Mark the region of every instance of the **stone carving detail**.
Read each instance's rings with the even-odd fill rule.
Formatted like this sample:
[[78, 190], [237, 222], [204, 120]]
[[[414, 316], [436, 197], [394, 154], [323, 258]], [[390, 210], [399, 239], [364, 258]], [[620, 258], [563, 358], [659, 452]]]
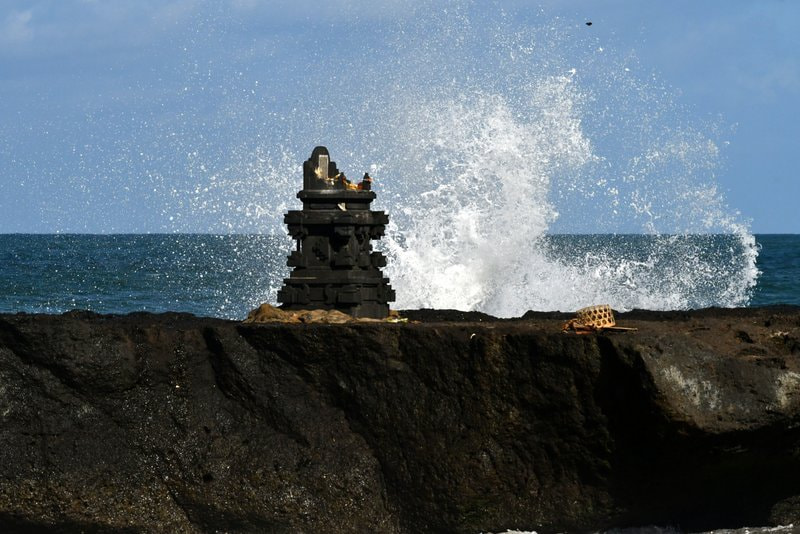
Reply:
[[378, 239], [384, 234], [389, 215], [381, 211], [370, 211], [370, 204], [377, 195], [371, 190], [372, 178], [366, 173], [359, 184], [351, 183], [331, 160], [327, 148], [318, 145], [303, 166], [303, 189], [296, 195], [303, 203], [303, 209], [289, 211], [284, 218], [290, 235], [296, 242], [297, 248], [289, 255], [287, 263], [293, 270], [278, 293], [278, 300], [284, 309], [337, 309], [355, 317], [384, 318], [389, 314], [389, 302], [395, 301], [395, 293], [379, 269], [387, 264], [383, 253], [372, 250], [371, 240]]

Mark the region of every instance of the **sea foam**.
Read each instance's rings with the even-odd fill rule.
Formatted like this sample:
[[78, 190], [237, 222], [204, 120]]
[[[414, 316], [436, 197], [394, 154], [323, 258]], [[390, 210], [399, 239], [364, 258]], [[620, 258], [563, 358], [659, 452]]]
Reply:
[[[300, 183], [300, 164], [316, 144], [326, 144], [342, 170], [355, 179], [366, 170], [373, 175], [378, 196], [374, 208], [389, 211], [391, 223], [381, 245], [390, 260], [386, 271], [397, 293], [396, 308], [450, 308], [485, 311], [500, 316], [516, 316], [528, 310], [570, 310], [602, 302], [622, 311], [633, 308], [666, 309], [746, 305], [757, 280], [757, 247], [745, 221], [726, 204], [718, 183], [726, 132], [719, 124], [695, 118], [706, 111], [684, 109], [674, 91], [628, 53], [617, 52], [581, 22], [552, 18], [544, 12], [523, 15], [480, 10], [470, 2], [450, 2], [447, 9], [433, 9], [422, 1], [393, 24], [381, 24], [379, 39], [357, 21], [342, 23], [336, 32], [321, 32], [303, 45], [313, 61], [299, 66], [290, 109], [280, 111], [247, 99], [248, 114], [259, 116], [266, 137], [244, 139], [226, 165], [211, 165], [200, 157], [191, 159], [192, 173], [202, 184], [193, 191], [176, 193], [173, 208], [194, 220], [208, 218], [224, 231], [281, 232], [282, 213], [297, 206], [293, 198]], [[562, 247], [557, 234], [588, 234], [581, 247]], [[286, 272], [276, 272], [268, 294], [272, 300]], [[628, 234], [647, 234], [648, 240], [627, 239]]]
[[[467, 7], [454, 13], [430, 17], [403, 30], [415, 38], [397, 42], [399, 59], [379, 76], [392, 90], [374, 90], [365, 95], [362, 116], [377, 163], [378, 189], [393, 218], [385, 244], [389, 259], [388, 273], [397, 291], [399, 308], [450, 308], [485, 311], [500, 316], [517, 316], [528, 310], [573, 310], [586, 305], [607, 302], [617, 309], [674, 309], [746, 305], [757, 278], [755, 241], [744, 222], [726, 205], [715, 178], [720, 166], [719, 142], [714, 137], [716, 125], [697, 122], [654, 77], [640, 78], [632, 70], [643, 70], [633, 59], [620, 57], [564, 21], [539, 22], [523, 26], [506, 17], [478, 23]], [[581, 250], [561, 250], [549, 235], [574, 232], [596, 234], [647, 234], [648, 240], [595, 237]], [[716, 240], [701, 236], [724, 234]]]

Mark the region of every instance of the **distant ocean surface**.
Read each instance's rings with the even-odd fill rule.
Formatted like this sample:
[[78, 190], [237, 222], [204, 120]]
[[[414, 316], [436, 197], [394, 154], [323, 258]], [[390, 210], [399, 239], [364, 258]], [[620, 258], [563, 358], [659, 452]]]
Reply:
[[[131, 235], [48, 235], [0, 234], [0, 312], [57, 313], [78, 309], [115, 314], [175, 311], [204, 316], [240, 319], [261, 302], [272, 301], [288, 270], [284, 263], [293, 243], [284, 236], [254, 235], [155, 234]], [[757, 264], [760, 274], [747, 305], [800, 304], [800, 234], [755, 235], [760, 249]], [[550, 235], [550, 249], [564, 253], [585, 254], [587, 243], [601, 242], [605, 251], [618, 247], [647, 249], [651, 238], [647, 236], [616, 236]], [[730, 236], [696, 236], [711, 250], [730, 246]]]

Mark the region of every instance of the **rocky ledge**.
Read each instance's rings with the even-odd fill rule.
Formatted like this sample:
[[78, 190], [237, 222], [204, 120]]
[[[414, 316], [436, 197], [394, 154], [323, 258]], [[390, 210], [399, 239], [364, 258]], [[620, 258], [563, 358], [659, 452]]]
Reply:
[[800, 522], [800, 307], [680, 312], [634, 312], [617, 316], [619, 325], [639, 328], [637, 332], [576, 335], [559, 332], [566, 315], [531, 313], [518, 320], [497, 320], [481, 314], [430, 311], [404, 312], [409, 324], [253, 325], [177, 314], [112, 316], [76, 313], [59, 316], [1, 315], [0, 326], [0, 531], [167, 532], [480, 532], [510, 529], [577, 532], [611, 527], [655, 524], [691, 530]]

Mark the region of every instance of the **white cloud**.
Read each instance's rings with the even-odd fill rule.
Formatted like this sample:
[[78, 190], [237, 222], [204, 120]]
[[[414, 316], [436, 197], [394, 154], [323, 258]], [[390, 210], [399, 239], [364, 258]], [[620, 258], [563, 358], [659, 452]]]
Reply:
[[258, 0], [231, 0], [231, 4], [233, 8], [237, 10], [248, 11], [257, 8], [259, 4]]
[[773, 97], [777, 94], [788, 93], [800, 93], [800, 64], [795, 57], [783, 57], [766, 60], [756, 67], [748, 69], [738, 69], [737, 73], [740, 86], [753, 94], [758, 94], [764, 96]]
[[198, 0], [173, 0], [175, 1], [165, 2], [152, 12], [152, 20], [156, 25], [163, 28], [183, 23], [202, 8], [202, 3]]
[[6, 18], [0, 28], [0, 45], [11, 45], [24, 43], [32, 40], [34, 33], [31, 23], [33, 14], [31, 10], [23, 11], [12, 11]]

